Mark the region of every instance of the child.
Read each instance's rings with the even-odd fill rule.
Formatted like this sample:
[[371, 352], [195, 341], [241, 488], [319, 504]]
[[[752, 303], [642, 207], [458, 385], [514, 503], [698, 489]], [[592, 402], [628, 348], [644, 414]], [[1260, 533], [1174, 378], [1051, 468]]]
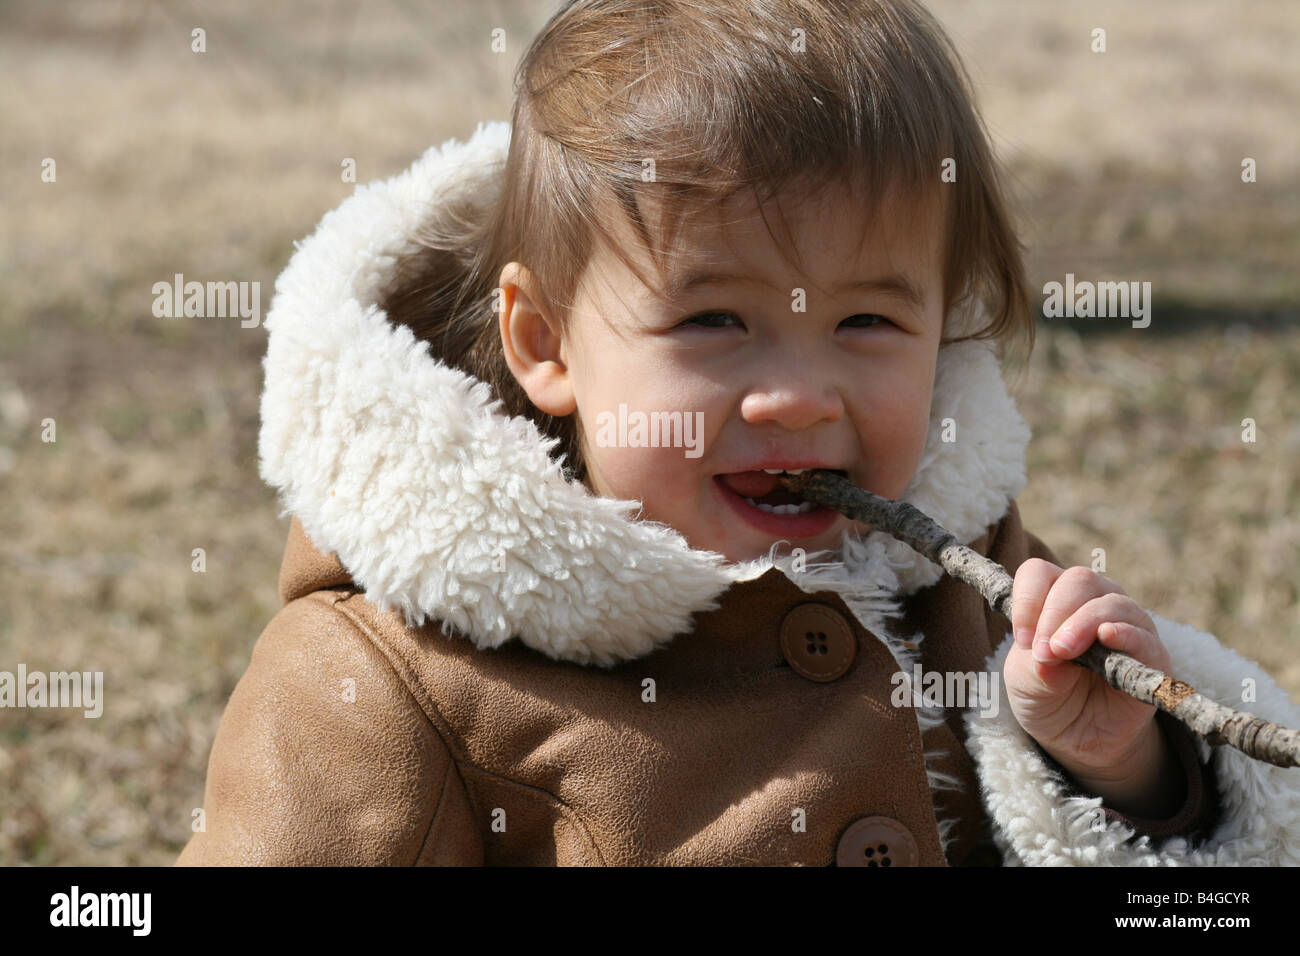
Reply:
[[[395, 178], [365, 187], [323, 219], [276, 283], [262, 403], [261, 470], [293, 520], [278, 584], [284, 605], [261, 636], [216, 734], [204, 798], [205, 819], [179, 863], [1009, 865], [1300, 863], [1300, 778], [1227, 748], [1212, 750], [1180, 724], [1068, 662], [1095, 640], [1170, 672], [1233, 707], [1247, 678], [1257, 687], [1249, 712], [1294, 727], [1300, 714], [1270, 676], [1205, 633], [1146, 612], [1106, 577], [1061, 563], [1019, 520], [1027, 433], [998, 367], [1006, 340], [1033, 336], [1027, 283], [989, 149], [957, 57], [930, 15], [906, 0], [576, 1], [557, 12], [523, 57], [512, 124], [481, 123], [468, 142], [447, 141]], [[833, 468], [880, 495], [908, 500], [1015, 574], [1013, 622], [891, 537], [778, 490], [773, 471]]]

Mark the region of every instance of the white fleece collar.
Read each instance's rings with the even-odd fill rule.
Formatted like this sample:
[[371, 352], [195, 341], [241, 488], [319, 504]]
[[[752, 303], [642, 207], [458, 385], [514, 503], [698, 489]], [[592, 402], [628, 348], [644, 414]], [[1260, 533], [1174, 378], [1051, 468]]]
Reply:
[[[678, 532], [665, 525], [632, 519], [640, 503], [594, 497], [581, 482], [567, 482], [549, 452], [555, 447], [530, 420], [506, 417], [486, 384], [437, 360], [407, 327], [393, 325], [377, 305], [399, 257], [416, 251], [416, 229], [454, 196], [484, 204], [495, 201], [511, 130], [509, 122], [481, 122], [469, 140], [431, 148], [404, 173], [362, 187], [322, 219], [279, 276], [265, 324], [269, 332], [259, 440], [260, 474], [280, 494], [281, 516], [295, 514], [318, 549], [335, 553], [371, 601], [383, 609], [400, 608], [409, 626], [439, 619], [487, 649], [514, 638], [557, 659], [606, 665], [643, 656], [689, 628], [693, 613], [714, 609], [725, 590], [778, 566], [804, 591], [836, 590], [867, 628], [878, 632], [903, 597], [939, 580], [941, 569], [882, 532], [844, 539], [842, 557], [793, 572], [789, 553], [730, 565], [721, 554], [692, 549]], [[1025, 484], [1024, 452], [1030, 432], [1006, 390], [992, 346], [970, 340], [939, 351], [929, 435], [917, 472], [903, 497], [968, 542], [999, 520]], [[941, 440], [947, 418], [956, 422], [956, 441]]]

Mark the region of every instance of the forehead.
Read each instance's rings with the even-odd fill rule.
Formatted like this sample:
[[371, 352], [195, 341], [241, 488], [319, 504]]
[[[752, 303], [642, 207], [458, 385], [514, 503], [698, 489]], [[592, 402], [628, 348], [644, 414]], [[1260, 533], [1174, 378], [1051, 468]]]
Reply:
[[[645, 282], [619, 258], [618, 252], [598, 240], [584, 279], [594, 279], [642, 301], [680, 298], [730, 275], [772, 281], [788, 275], [827, 292], [854, 282], [895, 274], [907, 280], [927, 301], [938, 294], [942, 281], [946, 206], [943, 194], [936, 189], [924, 196], [892, 184], [880, 192], [874, 204], [859, 185], [838, 181], [789, 185], [761, 204], [746, 190], [685, 217], [664, 253], [663, 272], [658, 269], [625, 212], [606, 208], [604, 225], [614, 233], [622, 253], [634, 261]], [[661, 242], [661, 207], [652, 200], [640, 204], [650, 236]]]

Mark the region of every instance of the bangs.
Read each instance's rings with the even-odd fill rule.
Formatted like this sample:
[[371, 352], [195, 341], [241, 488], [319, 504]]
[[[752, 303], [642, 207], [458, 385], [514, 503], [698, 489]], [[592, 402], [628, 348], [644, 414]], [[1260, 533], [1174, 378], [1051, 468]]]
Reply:
[[[827, 189], [844, 189], [859, 224], [857, 245], [845, 251], [845, 259], [859, 260], [882, 215], [889, 214], [906, 223], [935, 222], [933, 203], [940, 203], [939, 227], [945, 237], [950, 235], [951, 205], [934, 180], [922, 182], [907, 177], [905, 167], [873, 178], [860, 167], [829, 166], [801, 173], [797, 178], [757, 184], [710, 195], [664, 199], [663, 191], [650, 188], [632, 189], [619, 196], [605, 195], [595, 206], [590, 225], [596, 241], [629, 270], [643, 286], [664, 301], [672, 301], [682, 293], [682, 281], [696, 268], [706, 269], [722, 262], [683, 251], [682, 236], [700, 224], [725, 227], [738, 221], [721, 217], [723, 204], [730, 200], [746, 205], [746, 218], [758, 214], [768, 235], [787, 264], [802, 272], [805, 266], [786, 215], [788, 209], [807, 203], [824, 202]], [[944, 271], [950, 243], [940, 238], [940, 269]]]

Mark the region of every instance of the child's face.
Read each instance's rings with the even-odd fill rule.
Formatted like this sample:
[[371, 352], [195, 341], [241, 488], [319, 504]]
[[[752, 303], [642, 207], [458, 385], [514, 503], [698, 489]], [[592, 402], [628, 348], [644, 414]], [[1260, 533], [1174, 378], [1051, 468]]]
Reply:
[[[561, 355], [583, 430], [588, 486], [599, 495], [643, 501], [642, 519], [663, 522], [682, 532], [692, 547], [720, 552], [733, 562], [759, 557], [780, 540], [809, 551], [838, 547], [842, 530], [856, 524], [827, 508], [796, 514], [771, 512], [754, 504], [772, 483], [761, 469], [811, 467], [842, 468], [853, 482], [887, 498], [900, 498], [913, 476], [925, 444], [942, 322], [942, 210], [936, 202], [929, 211], [887, 196], [876, 222], [864, 224], [846, 187], [835, 185], [809, 200], [785, 192], [778, 196], [807, 273], [786, 262], [751, 200], [732, 199], [706, 224], [688, 224], [677, 247], [676, 277], [693, 271], [736, 274], [741, 280], [697, 287], [662, 300], [605, 248], [598, 249], [581, 278]], [[690, 428], [662, 434], [659, 447], [647, 447], [659, 429], [636, 430], [638, 412], [650, 423], [655, 412], [676, 412]], [[920, 296], [917, 304], [888, 289], [848, 288], [854, 281], [903, 277]], [[775, 234], [782, 236], [774, 208], [767, 208]], [[630, 248], [645, 256], [624, 222]], [[858, 255], [861, 228], [869, 230]]]

